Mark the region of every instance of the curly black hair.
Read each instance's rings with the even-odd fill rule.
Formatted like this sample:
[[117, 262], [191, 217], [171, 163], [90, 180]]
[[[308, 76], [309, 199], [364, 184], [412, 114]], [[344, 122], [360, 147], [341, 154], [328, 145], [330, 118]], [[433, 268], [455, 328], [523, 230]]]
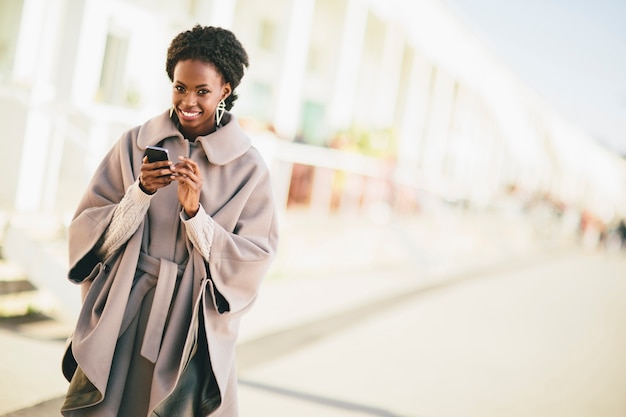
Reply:
[[200, 60], [212, 64], [221, 75], [226, 83], [230, 83], [232, 92], [225, 100], [226, 110], [230, 110], [238, 96], [234, 90], [240, 83], [245, 71], [249, 64], [248, 56], [242, 45], [232, 32], [226, 29], [211, 26], [205, 27], [198, 24], [191, 29], [180, 33], [172, 40], [167, 52], [166, 71], [171, 81], [173, 81], [174, 68], [179, 61], [190, 59]]

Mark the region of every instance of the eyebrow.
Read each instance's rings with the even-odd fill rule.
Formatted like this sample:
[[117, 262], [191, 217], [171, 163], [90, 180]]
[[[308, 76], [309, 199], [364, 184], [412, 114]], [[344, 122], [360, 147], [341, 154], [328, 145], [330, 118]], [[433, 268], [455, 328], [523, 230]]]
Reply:
[[[207, 84], [202, 84], [194, 87], [194, 88], [209, 87], [209, 88], [211, 87]], [[179, 84], [185, 87], [189, 87], [181, 81], [175, 80], [175, 83]]]

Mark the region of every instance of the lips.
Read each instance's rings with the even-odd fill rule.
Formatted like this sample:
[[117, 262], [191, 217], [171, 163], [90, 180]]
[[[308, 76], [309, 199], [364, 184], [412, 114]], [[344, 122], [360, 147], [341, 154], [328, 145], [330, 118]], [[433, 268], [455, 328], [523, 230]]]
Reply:
[[179, 108], [179, 112], [182, 117], [183, 118], [187, 120], [192, 120], [197, 118], [201, 113], [202, 112], [196, 111], [186, 111]]

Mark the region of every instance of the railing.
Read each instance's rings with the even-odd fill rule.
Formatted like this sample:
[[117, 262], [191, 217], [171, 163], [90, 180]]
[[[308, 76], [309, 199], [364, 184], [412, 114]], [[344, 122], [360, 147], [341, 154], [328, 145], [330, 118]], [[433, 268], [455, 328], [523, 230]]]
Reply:
[[253, 144], [260, 150], [272, 170], [275, 194], [279, 206], [286, 209], [298, 208], [315, 211], [322, 214], [332, 212], [348, 212], [352, 214], [367, 214], [368, 210], [377, 207], [390, 207], [394, 205], [394, 197], [397, 187], [393, 179], [395, 164], [391, 161], [342, 150], [285, 141], [263, 135], [252, 135]]

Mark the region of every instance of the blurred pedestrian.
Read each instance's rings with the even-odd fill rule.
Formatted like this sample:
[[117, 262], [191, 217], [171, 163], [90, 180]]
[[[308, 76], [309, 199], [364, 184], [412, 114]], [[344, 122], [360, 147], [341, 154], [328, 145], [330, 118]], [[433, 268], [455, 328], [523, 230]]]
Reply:
[[[277, 250], [277, 225], [268, 169], [230, 111], [237, 96], [235, 92], [248, 65], [248, 55], [233, 33], [222, 28], [196, 26], [175, 36], [167, 50], [166, 71], [172, 82], [172, 108], [123, 134], [100, 163], [84, 195], [69, 228], [69, 279], [83, 286], [83, 306], [63, 359], [63, 373], [70, 383], [61, 414], [68, 416], [237, 416], [235, 347], [240, 319], [250, 308]], [[150, 162], [144, 154], [149, 145], [157, 145], [170, 153], [167, 160]]]
[[620, 219], [619, 223], [617, 227], [617, 234], [619, 238], [621, 248], [625, 248], [626, 246], [626, 223], [625, 219]]

